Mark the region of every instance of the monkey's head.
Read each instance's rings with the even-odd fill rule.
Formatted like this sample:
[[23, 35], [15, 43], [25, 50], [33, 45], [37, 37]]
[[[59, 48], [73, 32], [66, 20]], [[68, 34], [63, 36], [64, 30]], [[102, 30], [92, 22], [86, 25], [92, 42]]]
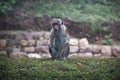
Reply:
[[61, 19], [55, 18], [51, 20], [51, 25], [54, 31], [60, 31], [61, 27], [62, 24], [63, 26], [63, 21]]

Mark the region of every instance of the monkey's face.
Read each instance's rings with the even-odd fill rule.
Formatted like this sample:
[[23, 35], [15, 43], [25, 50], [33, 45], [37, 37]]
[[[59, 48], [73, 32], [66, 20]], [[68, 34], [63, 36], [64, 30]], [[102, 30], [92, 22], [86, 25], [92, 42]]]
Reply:
[[58, 23], [54, 23], [53, 22], [52, 27], [54, 30], [55, 31], [60, 31], [60, 26], [62, 26]]
[[57, 32], [61, 31], [61, 27], [63, 24], [62, 20], [57, 18], [55, 18], [51, 20], [52, 29]]

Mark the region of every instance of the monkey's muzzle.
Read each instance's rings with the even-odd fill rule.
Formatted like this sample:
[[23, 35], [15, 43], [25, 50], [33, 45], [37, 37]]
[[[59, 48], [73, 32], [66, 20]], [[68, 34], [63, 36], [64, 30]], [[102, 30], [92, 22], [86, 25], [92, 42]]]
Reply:
[[54, 25], [54, 29], [55, 31], [59, 31], [59, 26], [58, 25]]

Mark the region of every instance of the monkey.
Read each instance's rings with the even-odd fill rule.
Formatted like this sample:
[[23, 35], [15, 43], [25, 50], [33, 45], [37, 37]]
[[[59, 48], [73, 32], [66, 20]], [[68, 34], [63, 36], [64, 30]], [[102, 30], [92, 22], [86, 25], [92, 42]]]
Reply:
[[67, 31], [67, 28], [64, 24], [62, 20], [57, 18], [53, 18], [50, 23], [51, 23], [51, 28], [49, 41], [48, 48], [49, 46], [49, 51], [52, 57], [52, 59], [54, 59], [63, 60], [67, 58], [69, 53], [70, 48], [69, 47], [69, 42], [70, 40], [69, 35]]

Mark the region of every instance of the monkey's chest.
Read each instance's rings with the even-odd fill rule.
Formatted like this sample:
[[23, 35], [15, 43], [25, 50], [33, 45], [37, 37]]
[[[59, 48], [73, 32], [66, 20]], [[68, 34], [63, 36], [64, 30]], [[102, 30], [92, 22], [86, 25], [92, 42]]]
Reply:
[[61, 47], [64, 42], [63, 38], [57, 37], [56, 39], [55, 37], [54, 44], [55, 48], [58, 49]]

